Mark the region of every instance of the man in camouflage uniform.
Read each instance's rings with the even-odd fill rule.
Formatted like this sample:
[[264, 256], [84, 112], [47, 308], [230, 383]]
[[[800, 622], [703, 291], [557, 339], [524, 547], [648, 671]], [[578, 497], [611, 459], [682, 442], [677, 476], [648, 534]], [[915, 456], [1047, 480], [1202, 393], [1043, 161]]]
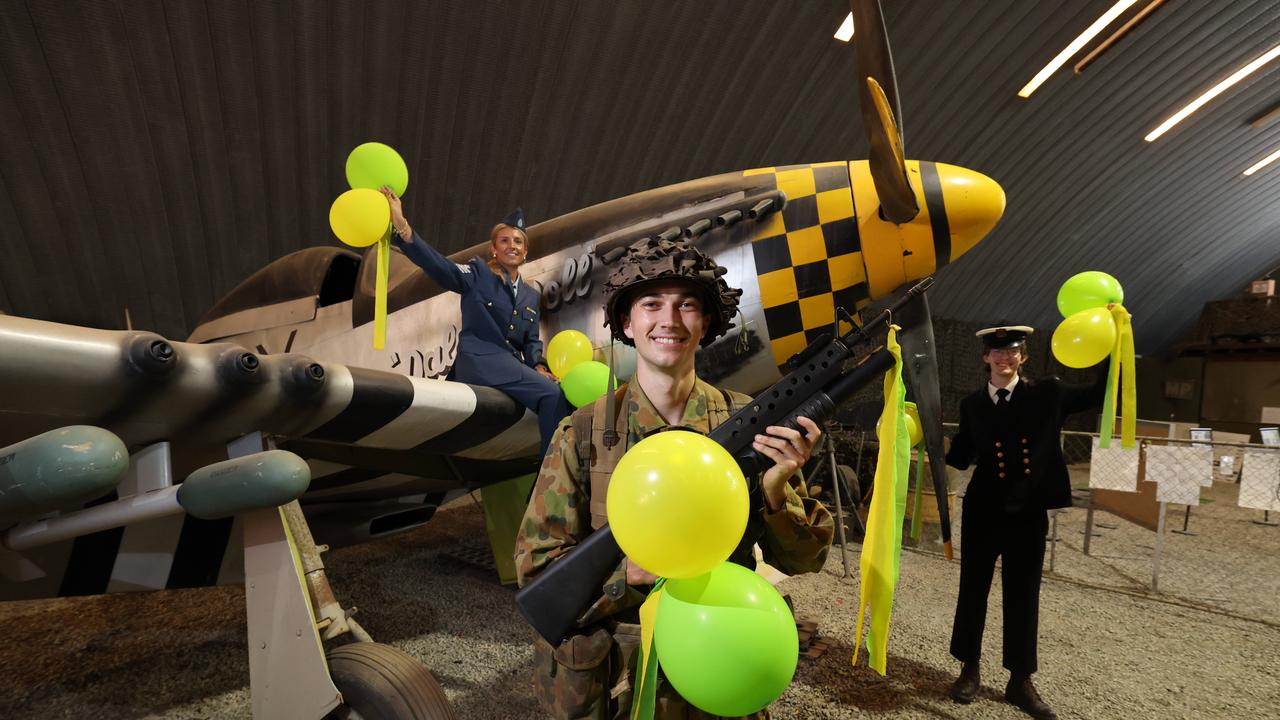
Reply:
[[[695, 376], [694, 356], [698, 347], [708, 345], [728, 330], [742, 291], [728, 288], [716, 263], [689, 244], [646, 239], [632, 245], [607, 283], [606, 323], [617, 339], [637, 349], [637, 367], [633, 382], [617, 390], [616, 440], [605, 440], [606, 429], [583, 421], [604, 417], [605, 399], [580, 409], [560, 424], [542, 466], [517, 537], [514, 560], [521, 586], [605, 522], [605, 488], [619, 452], [658, 431], [675, 428], [706, 434], [751, 398], [712, 387]], [[657, 578], [625, 558], [601, 589], [601, 597], [579, 618], [579, 633], [554, 648], [540, 638], [535, 639], [535, 669], [539, 702], [552, 717], [601, 719], [628, 716], [640, 641], [637, 610]], [[789, 574], [818, 571], [823, 565], [835, 529], [831, 514], [808, 495], [799, 472], [822, 433], [809, 418], [798, 419], [805, 432], [773, 426], [755, 438], [754, 448], [776, 463], [761, 475], [744, 539], [729, 560], [754, 568], [752, 545], [759, 543], [766, 561]], [[660, 718], [711, 718], [688, 704], [660, 677], [655, 715]], [[583, 427], [590, 428], [590, 443], [579, 443]], [[590, 454], [590, 465], [582, 464], [584, 450]]]

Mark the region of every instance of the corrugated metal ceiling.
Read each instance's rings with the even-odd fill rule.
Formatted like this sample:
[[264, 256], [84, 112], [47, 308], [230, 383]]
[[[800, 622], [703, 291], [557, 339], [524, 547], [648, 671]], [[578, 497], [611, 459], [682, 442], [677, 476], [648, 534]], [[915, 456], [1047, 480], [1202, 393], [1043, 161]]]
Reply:
[[[215, 300], [266, 262], [303, 247], [335, 243], [327, 228], [327, 205], [346, 187], [341, 164], [350, 148], [369, 139], [385, 141], [404, 153], [412, 172], [406, 207], [415, 226], [450, 251], [470, 246], [513, 205], [523, 205], [534, 222], [630, 192], [739, 168], [864, 157], [851, 48], [830, 38], [848, 8], [841, 0], [593, 1], [162, 2], [5, 0], [0, 15], [0, 309], [16, 314], [101, 327], [121, 327], [126, 306], [135, 324], [181, 339]], [[1028, 101], [1014, 95], [1033, 73], [1106, 8], [1112, 0], [885, 0], [884, 7], [898, 72], [908, 155], [969, 166], [1002, 182], [1010, 200], [1005, 220], [983, 244], [941, 274], [932, 295], [935, 314], [973, 322], [1008, 318], [1052, 328], [1054, 290], [1070, 273], [1103, 268], [1124, 281], [1143, 352], [1163, 351], [1186, 334], [1205, 300], [1234, 295], [1246, 281], [1280, 265], [1280, 167], [1246, 179], [1241, 170], [1280, 144], [1280, 122], [1255, 130], [1247, 122], [1279, 103], [1277, 60], [1153, 144], [1141, 138], [1162, 119], [1227, 73], [1280, 42], [1280, 1], [1168, 2], [1080, 76], [1061, 70]]]

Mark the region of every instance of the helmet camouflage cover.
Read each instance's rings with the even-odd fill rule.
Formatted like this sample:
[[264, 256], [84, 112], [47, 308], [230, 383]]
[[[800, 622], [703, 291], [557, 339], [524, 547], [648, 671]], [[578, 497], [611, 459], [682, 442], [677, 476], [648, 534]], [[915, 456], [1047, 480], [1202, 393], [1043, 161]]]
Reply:
[[705, 348], [733, 327], [731, 320], [737, 309], [742, 291], [728, 286], [723, 276], [728, 271], [685, 240], [666, 240], [655, 238], [644, 238], [630, 245], [603, 286], [606, 294], [605, 313], [605, 326], [610, 327], [614, 338], [632, 347], [635, 343], [623, 333], [622, 316], [629, 312], [632, 300], [643, 287], [671, 281], [687, 281], [697, 288], [703, 299], [704, 309], [709, 319], [707, 330], [700, 344]]

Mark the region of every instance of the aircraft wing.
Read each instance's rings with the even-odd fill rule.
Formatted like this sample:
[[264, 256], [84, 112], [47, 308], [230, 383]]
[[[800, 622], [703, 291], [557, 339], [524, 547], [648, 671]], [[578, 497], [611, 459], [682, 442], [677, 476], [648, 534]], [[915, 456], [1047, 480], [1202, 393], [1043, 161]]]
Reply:
[[111, 430], [132, 451], [163, 440], [173, 444], [175, 458], [189, 455], [198, 467], [210, 454], [225, 457], [226, 443], [255, 430], [276, 438], [279, 445], [315, 462], [312, 492], [328, 493], [350, 482], [392, 473], [428, 480], [422, 491], [472, 487], [536, 470], [538, 442], [537, 418], [507, 395], [491, 388], [316, 361], [295, 354], [261, 355], [229, 343], [200, 344], [171, 342], [149, 332], [101, 330], [0, 315], [0, 447], [58, 427], [89, 424]]

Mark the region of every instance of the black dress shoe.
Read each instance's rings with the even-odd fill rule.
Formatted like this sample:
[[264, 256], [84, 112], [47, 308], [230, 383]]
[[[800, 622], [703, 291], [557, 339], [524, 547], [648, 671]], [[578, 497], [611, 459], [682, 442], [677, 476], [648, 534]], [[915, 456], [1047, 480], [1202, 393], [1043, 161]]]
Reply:
[[1007, 701], [1019, 708], [1037, 720], [1056, 720], [1057, 716], [1048, 704], [1040, 698], [1029, 676], [1012, 677], [1007, 685], [1005, 694]]
[[950, 693], [953, 700], [966, 704], [973, 701], [980, 686], [979, 664], [975, 661], [964, 663], [959, 676], [952, 686]]

